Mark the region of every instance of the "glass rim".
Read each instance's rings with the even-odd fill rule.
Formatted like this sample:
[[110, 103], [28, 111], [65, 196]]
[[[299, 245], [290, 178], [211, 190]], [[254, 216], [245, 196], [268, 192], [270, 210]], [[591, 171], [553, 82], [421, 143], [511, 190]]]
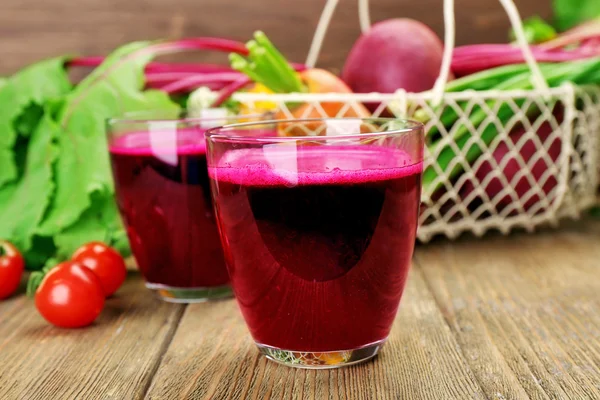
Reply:
[[[277, 119], [275, 119], [229, 124], [217, 127], [207, 129], [204, 133], [206, 140], [215, 141], [246, 142], [270, 143], [275, 142], [302, 141], [331, 141], [347, 139], [353, 139], [368, 138], [397, 135], [405, 135], [419, 131], [424, 131], [424, 124], [418, 121], [408, 119], [385, 117], [349, 117], [343, 118], [328, 117], [324, 118]], [[222, 132], [224, 131], [241, 128], [263, 125], [272, 125], [284, 123], [303, 123], [330, 121], [342, 121], [344, 120], [358, 120], [362, 122], [376, 121], [389, 122], [399, 122], [405, 125], [405, 127], [386, 131], [366, 133], [353, 133], [330, 136], [278, 136], [274, 135], [255, 137], [249, 136], [229, 135]]]
[[[181, 116], [171, 118], [159, 117], [153, 118], [147, 117], [139, 118], [135, 118], [136, 115], [151, 115], [154, 113], [158, 113], [162, 110], [148, 110], [146, 111], [141, 111], [129, 112], [117, 117], [111, 117], [106, 120], [106, 124], [109, 126], [118, 125], [153, 123], [191, 123], [211, 121], [222, 120], [228, 121], [233, 120], [247, 119], [262, 118], [266, 117], [269, 113], [242, 114], [219, 116], [210, 116], [206, 117], [196, 116], [186, 116], [185, 113], [180, 114]], [[230, 125], [240, 125], [238, 124], [227, 124]]]

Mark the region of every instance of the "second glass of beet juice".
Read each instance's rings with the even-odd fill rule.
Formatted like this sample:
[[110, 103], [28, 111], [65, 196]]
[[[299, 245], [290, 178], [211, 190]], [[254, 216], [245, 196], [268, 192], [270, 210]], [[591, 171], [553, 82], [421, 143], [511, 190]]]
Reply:
[[[270, 359], [287, 365], [308, 368], [330, 368], [357, 363], [375, 356], [389, 334], [405, 285], [415, 242], [420, 200], [423, 153], [423, 127], [420, 123], [390, 119], [317, 119], [309, 120], [266, 121], [259, 123], [229, 125], [207, 131], [208, 167], [217, 221], [234, 292], [248, 327], [261, 352]], [[278, 132], [270, 137], [264, 132]]]
[[164, 300], [172, 302], [195, 302], [232, 296], [230, 285], [212, 207], [207, 166], [204, 133], [206, 129], [228, 123], [239, 122], [239, 118], [222, 115], [204, 118], [172, 119], [161, 119], [161, 111], [130, 114], [121, 119], [113, 119], [108, 122], [108, 142], [118, 206], [127, 230], [131, 249], [148, 288], [156, 290]]

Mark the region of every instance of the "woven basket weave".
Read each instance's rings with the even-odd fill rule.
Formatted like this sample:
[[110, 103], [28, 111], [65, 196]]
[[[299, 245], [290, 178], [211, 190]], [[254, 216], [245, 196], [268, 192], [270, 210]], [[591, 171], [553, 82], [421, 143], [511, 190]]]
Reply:
[[[548, 88], [525, 40], [520, 18], [512, 0], [500, 0], [510, 19], [531, 72], [534, 89], [523, 91], [470, 91], [444, 94], [454, 42], [454, 0], [444, 0], [446, 28], [445, 52], [441, 75], [432, 91], [424, 93], [408, 93], [401, 91], [391, 94], [283, 94], [237, 93], [233, 97], [249, 110], [260, 110], [260, 102], [273, 102], [278, 110], [292, 118], [288, 105], [299, 102], [308, 104], [305, 116], [326, 115], [322, 105], [328, 102], [345, 103], [337, 117], [347, 117], [361, 103], [370, 103], [375, 116], [391, 112], [397, 117], [424, 120], [427, 134], [442, 140], [426, 151], [424, 186], [418, 236], [421, 241], [427, 241], [439, 233], [453, 239], [464, 231], [480, 235], [493, 228], [505, 234], [517, 227], [531, 231], [541, 224], [555, 224], [563, 217], [577, 218], [584, 209], [594, 204], [599, 175], [600, 141], [600, 88], [566, 85], [556, 88]], [[307, 62], [310, 67], [315, 63], [325, 32], [338, 0], [329, 0], [321, 17]], [[361, 26], [365, 31], [369, 28], [367, 0], [361, 0], [359, 4]], [[440, 120], [440, 116], [449, 110], [459, 117], [449, 130]], [[449, 164], [442, 169], [436, 161], [442, 151], [454, 155]], [[505, 153], [501, 158], [493, 154], [499, 148]], [[462, 149], [457, 146], [457, 134], [463, 142]], [[505, 169], [518, 170], [516, 174], [503, 173]], [[509, 118], [499, 118], [498, 113], [509, 113]], [[525, 160], [522, 154], [534, 154]], [[479, 154], [473, 159], [468, 153]], [[517, 129], [522, 134], [515, 136]]]

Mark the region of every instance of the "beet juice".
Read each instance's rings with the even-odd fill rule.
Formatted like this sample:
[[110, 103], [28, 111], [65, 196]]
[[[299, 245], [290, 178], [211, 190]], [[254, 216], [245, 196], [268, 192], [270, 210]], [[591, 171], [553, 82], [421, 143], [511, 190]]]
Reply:
[[278, 144], [268, 147], [230, 150], [222, 156], [216, 165], [209, 168], [219, 224], [232, 283], [239, 305], [254, 339], [267, 357], [290, 365], [323, 366], [356, 362], [374, 355], [389, 334], [404, 288], [415, 241], [420, 194], [422, 162], [399, 149], [373, 146], [295, 145]]
[[110, 143], [110, 152], [118, 205], [126, 227], [134, 256], [149, 288], [158, 290], [163, 297], [171, 301], [196, 301], [230, 295], [229, 280], [212, 208], [203, 131], [192, 128], [181, 128], [165, 131], [131, 132], [112, 139]]

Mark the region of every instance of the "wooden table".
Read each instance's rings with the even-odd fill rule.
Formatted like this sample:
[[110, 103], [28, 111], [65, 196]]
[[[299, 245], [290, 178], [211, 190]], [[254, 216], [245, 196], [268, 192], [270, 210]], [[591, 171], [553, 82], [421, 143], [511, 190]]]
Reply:
[[47, 325], [37, 313], [31, 301], [21, 295], [0, 303], [0, 400], [25, 399], [219, 399], [503, 399], [600, 399], [600, 221], [588, 221], [533, 235], [516, 234], [507, 238], [495, 236], [479, 240], [465, 238], [455, 243], [443, 240], [417, 248], [410, 279], [389, 342], [375, 361], [339, 370], [310, 371], [287, 368], [261, 358], [253, 345], [234, 301], [185, 306], [164, 303], [149, 295], [137, 273], [132, 273], [116, 298], [110, 300], [100, 319], [91, 327], [79, 330], [62, 330]]

